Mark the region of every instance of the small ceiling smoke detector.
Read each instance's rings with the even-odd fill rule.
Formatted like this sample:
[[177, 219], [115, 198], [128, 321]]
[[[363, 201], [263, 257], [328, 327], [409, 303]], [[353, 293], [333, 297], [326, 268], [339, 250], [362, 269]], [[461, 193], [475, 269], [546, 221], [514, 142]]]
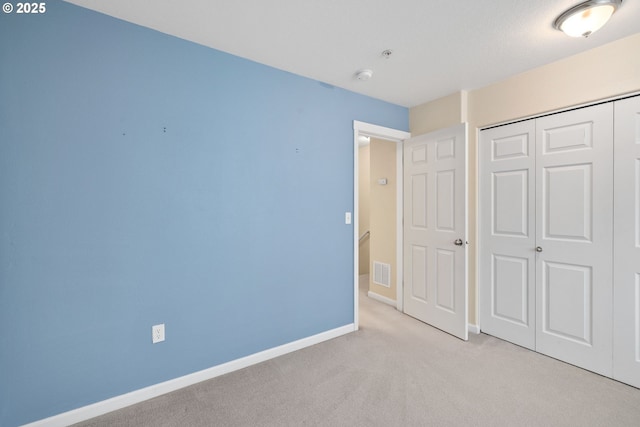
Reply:
[[358, 71], [355, 75], [358, 80], [362, 81], [366, 81], [370, 79], [373, 75], [373, 71], [369, 69], [365, 69]]
[[588, 0], [569, 9], [560, 15], [554, 22], [553, 27], [572, 37], [587, 37], [605, 25], [622, 3], [622, 0]]
[[390, 49], [386, 49], [388, 50], [384, 50], [381, 54], [385, 59], [389, 59], [393, 53], [394, 52]]

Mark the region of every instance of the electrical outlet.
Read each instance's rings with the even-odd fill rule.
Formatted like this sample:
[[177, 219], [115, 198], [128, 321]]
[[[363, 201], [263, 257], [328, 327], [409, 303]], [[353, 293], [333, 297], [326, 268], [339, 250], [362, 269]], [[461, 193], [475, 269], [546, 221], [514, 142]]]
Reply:
[[160, 325], [156, 325], [152, 326], [152, 343], [157, 343], [165, 341], [165, 325], [163, 324], [158, 324]]

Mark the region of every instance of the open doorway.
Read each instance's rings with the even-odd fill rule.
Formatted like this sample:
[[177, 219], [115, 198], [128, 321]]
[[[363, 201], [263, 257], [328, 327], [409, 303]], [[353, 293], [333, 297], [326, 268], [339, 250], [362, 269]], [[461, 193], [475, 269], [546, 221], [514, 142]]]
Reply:
[[[403, 196], [402, 142], [411, 135], [407, 132], [378, 126], [361, 122], [354, 121], [354, 325], [358, 327], [360, 273], [369, 274], [368, 296], [394, 306], [402, 312], [402, 240]], [[360, 252], [362, 248], [369, 256], [361, 261], [367, 267], [361, 266]], [[362, 187], [363, 194], [361, 198], [361, 182], [366, 179], [369, 184]], [[360, 169], [361, 162], [369, 167]], [[372, 197], [377, 198], [371, 206]], [[376, 212], [371, 216], [372, 206]], [[365, 211], [361, 216], [361, 206]], [[389, 157], [395, 158], [389, 163]], [[394, 240], [389, 244], [389, 239]]]
[[395, 273], [401, 266], [397, 264], [397, 220], [398, 210], [396, 206], [398, 198], [396, 142], [359, 135], [359, 263], [360, 288], [366, 287], [365, 292], [369, 297], [397, 308], [396, 298], [398, 282]]

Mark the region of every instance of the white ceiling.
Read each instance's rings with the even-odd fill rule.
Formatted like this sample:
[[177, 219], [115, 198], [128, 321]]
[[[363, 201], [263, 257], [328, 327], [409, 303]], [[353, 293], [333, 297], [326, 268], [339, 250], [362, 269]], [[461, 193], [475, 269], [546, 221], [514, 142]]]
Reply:
[[[479, 88], [513, 75], [636, 33], [640, 32], [640, 1], [626, 0], [607, 25], [587, 39], [569, 38], [551, 27], [556, 16], [582, 0], [179, 0], [67, 0], [72, 3], [150, 28], [277, 68], [400, 105], [410, 107], [459, 91]], [[355, 79], [355, 71], [369, 67], [375, 74], [367, 83]], [[381, 54], [384, 49], [393, 49], [393, 55], [387, 60]]]

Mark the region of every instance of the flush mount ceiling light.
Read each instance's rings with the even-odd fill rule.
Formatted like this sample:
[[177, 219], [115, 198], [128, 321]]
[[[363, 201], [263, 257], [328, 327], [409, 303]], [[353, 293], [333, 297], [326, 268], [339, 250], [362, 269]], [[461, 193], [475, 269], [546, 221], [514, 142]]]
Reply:
[[560, 15], [554, 22], [553, 27], [572, 37], [587, 37], [605, 25], [606, 23], [622, 3], [622, 0], [590, 0], [579, 4], [569, 9]]

